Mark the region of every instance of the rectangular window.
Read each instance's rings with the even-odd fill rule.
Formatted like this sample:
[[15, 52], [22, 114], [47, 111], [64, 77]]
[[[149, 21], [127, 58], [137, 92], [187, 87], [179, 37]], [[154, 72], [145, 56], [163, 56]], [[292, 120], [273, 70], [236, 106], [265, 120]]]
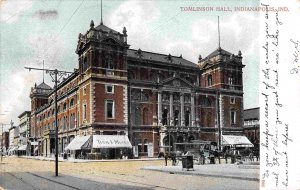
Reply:
[[83, 88], [83, 95], [86, 95], [86, 88], [87, 87]]
[[230, 97], [230, 104], [235, 104], [235, 97]]
[[105, 85], [105, 92], [108, 93], [113, 94], [114, 92], [114, 86], [112, 85]]
[[115, 117], [114, 102], [113, 100], [106, 100], [105, 108], [106, 112], [106, 119], [113, 119]]
[[83, 107], [83, 120], [86, 120], [87, 115], [86, 104], [84, 104]]
[[231, 77], [228, 77], [228, 84], [232, 85], [233, 83], [233, 77], [229, 76]]
[[236, 124], [236, 112], [235, 111], [231, 111], [230, 113], [231, 123], [232, 125]]

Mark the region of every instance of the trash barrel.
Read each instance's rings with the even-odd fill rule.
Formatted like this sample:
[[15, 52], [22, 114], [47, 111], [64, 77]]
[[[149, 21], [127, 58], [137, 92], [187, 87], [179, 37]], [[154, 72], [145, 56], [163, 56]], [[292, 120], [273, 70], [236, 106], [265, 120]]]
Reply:
[[63, 159], [67, 159], [67, 153], [64, 153], [63, 155]]
[[182, 159], [182, 169], [186, 169], [188, 171], [190, 169], [194, 170], [193, 165], [193, 156], [184, 156]]

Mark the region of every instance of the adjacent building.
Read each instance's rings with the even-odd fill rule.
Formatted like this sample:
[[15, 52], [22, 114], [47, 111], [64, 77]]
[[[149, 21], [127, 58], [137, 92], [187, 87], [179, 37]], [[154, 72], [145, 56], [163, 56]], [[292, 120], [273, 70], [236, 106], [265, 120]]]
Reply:
[[[64, 152], [67, 145], [79, 136], [91, 136], [91, 141], [94, 136], [107, 138], [112, 137], [125, 136], [134, 148], [138, 156], [155, 156], [169, 146], [173, 151], [176, 143], [189, 142], [193, 140], [211, 141], [221, 147], [221, 135], [243, 135], [243, 74], [242, 53], [233, 54], [219, 47], [203, 59], [200, 55], [197, 63], [190, 62], [181, 55], [174, 55], [151, 52], [140, 49], [130, 49], [127, 40], [127, 31], [124, 27], [122, 32], [118, 32], [101, 23], [97, 27], [92, 20], [87, 33], [79, 34], [76, 52], [78, 56], [78, 68], [69, 76], [63, 79], [57, 87], [58, 105], [59, 153]], [[31, 90], [30, 141], [35, 144], [34, 150], [40, 154], [47, 156], [52, 155], [55, 149], [55, 139], [54, 135], [55, 123], [55, 94], [53, 88], [43, 82], [39, 85], [35, 85]], [[121, 154], [123, 150], [111, 148], [105, 153], [111, 157], [115, 157]], [[92, 153], [102, 151], [94, 147], [96, 142], [86, 142], [91, 147], [88, 151]], [[98, 145], [105, 140], [97, 140]]]
[[244, 132], [245, 134], [255, 147], [258, 147], [260, 143], [260, 115], [259, 111], [260, 111], [259, 107], [255, 108], [253, 108], [244, 110]]
[[6, 152], [8, 150], [9, 146], [9, 132], [5, 131], [4, 130], [1, 137], [2, 143], [1, 141], [2, 144], [1, 145], [3, 149], [3, 152]]
[[18, 149], [19, 153], [23, 155], [24, 154], [29, 155], [30, 145], [28, 142], [29, 142], [30, 126], [30, 111], [25, 111], [18, 116], [19, 120], [19, 136]]

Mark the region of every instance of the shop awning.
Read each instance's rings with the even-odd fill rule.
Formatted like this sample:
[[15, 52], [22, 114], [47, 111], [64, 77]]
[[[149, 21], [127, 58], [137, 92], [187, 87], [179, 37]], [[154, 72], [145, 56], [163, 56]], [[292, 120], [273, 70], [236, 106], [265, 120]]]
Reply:
[[65, 146], [65, 150], [78, 150], [82, 149], [82, 148], [87, 142], [91, 136], [76, 136], [70, 143], [66, 148]]
[[17, 149], [20, 151], [25, 151], [27, 149], [27, 145], [22, 145]]
[[38, 145], [38, 142], [30, 142], [32, 146], [33, 145], [35, 146]]
[[128, 138], [128, 136], [124, 135], [93, 135], [93, 143], [92, 147], [95, 148], [132, 148], [132, 146]]
[[222, 145], [225, 146], [234, 145], [238, 147], [253, 147], [253, 145], [246, 136], [242, 136], [228, 135], [222, 135]]

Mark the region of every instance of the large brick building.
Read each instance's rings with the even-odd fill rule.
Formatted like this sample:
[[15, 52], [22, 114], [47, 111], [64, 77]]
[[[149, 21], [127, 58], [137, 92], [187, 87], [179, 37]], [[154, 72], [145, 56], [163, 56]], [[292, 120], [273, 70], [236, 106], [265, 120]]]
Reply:
[[[132, 145], [138, 149], [140, 156], [148, 156], [148, 146], [153, 147], [154, 155], [170, 144], [174, 147], [174, 142], [187, 142], [191, 140], [202, 140], [211, 141], [218, 144], [222, 141], [220, 134], [242, 134], [243, 118], [243, 106], [242, 55], [240, 51], [235, 55], [219, 48], [203, 59], [199, 56], [198, 63], [190, 62], [181, 56], [167, 55], [135, 49], [130, 49], [127, 40], [127, 32], [124, 26], [122, 33], [109, 28], [102, 23], [95, 28], [93, 21], [91, 21], [89, 30], [84, 34], [79, 34], [76, 52], [78, 56], [78, 68], [58, 85], [58, 109], [59, 149], [60, 153], [76, 136], [93, 135], [124, 135], [128, 137]], [[55, 147], [54, 138], [55, 121], [54, 100], [54, 90], [44, 82], [39, 85], [35, 85], [31, 90], [31, 140], [39, 143], [35, 150], [47, 156], [53, 152]]]

